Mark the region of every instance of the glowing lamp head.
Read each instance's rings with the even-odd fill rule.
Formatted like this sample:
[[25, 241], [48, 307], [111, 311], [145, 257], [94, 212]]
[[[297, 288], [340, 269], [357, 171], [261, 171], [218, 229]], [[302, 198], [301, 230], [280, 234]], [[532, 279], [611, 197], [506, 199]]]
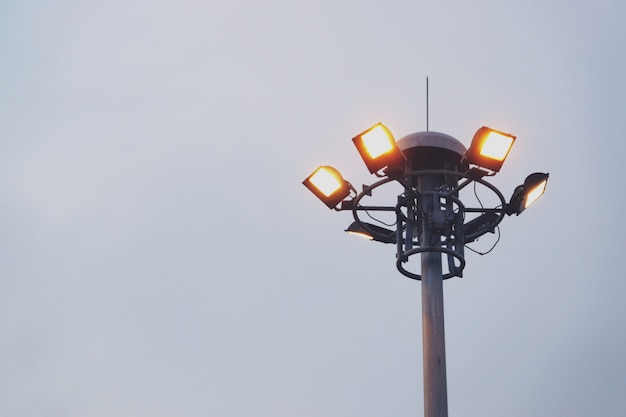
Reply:
[[302, 183], [331, 209], [332, 209], [350, 194], [350, 186], [348, 182], [344, 180], [340, 173], [335, 168], [328, 166], [320, 166], [310, 175]]
[[369, 130], [361, 135], [362, 140], [364, 147], [370, 158], [375, 159], [387, 153], [392, 151], [395, 144], [395, 141], [387, 129], [382, 124], [378, 124]]
[[352, 140], [370, 172], [373, 173], [377, 172], [383, 168], [387, 167], [400, 165], [404, 162], [404, 158], [391, 133], [383, 124], [379, 123], [354, 137]]
[[537, 173], [527, 177], [525, 182], [524, 187], [526, 191], [523, 205], [523, 209], [526, 209], [542, 196], [545, 191], [547, 184], [548, 174], [541, 174]]
[[352, 235], [356, 236], [369, 240], [374, 240], [373, 236], [370, 235], [364, 232], [361, 232], [353, 231], [346, 229], [345, 231]]
[[466, 158], [469, 163], [488, 169], [495, 172], [499, 171], [511, 148], [516, 138], [515, 136], [486, 127], [481, 127], [476, 133], [473, 138], [471, 145], [466, 154]]
[[341, 188], [342, 184], [342, 178], [334, 172], [326, 167], [321, 167], [320, 169], [316, 170], [310, 178], [311, 184], [327, 197], [331, 196], [334, 193]]
[[384, 243], [396, 243], [396, 232], [392, 230], [389, 230], [373, 224], [362, 222], [361, 223], [353, 222], [345, 231], [353, 235], [361, 237], [366, 239]]
[[480, 151], [480, 154], [485, 157], [499, 161], [503, 161], [506, 157], [513, 144], [514, 138], [511, 136], [504, 135], [497, 132], [492, 131], [487, 134]]
[[546, 188], [549, 175], [548, 173], [533, 173], [526, 178], [523, 185], [521, 185], [516, 188], [506, 209], [506, 213], [510, 215], [514, 214], [519, 215], [542, 196]]

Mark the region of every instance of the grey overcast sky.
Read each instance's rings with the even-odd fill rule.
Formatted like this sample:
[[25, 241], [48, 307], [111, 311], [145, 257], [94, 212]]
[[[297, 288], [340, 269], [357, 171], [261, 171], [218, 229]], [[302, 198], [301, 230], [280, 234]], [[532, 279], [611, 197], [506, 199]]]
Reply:
[[[493, 181], [507, 196], [531, 171], [550, 171], [549, 191], [531, 210], [503, 221], [501, 242], [488, 256], [468, 254], [465, 277], [444, 283], [450, 416], [626, 416], [626, 279], [623, 272], [625, 223], [623, 212], [626, 144], [626, 1], [514, 1], [328, 0], [306, 1], [149, 1], [4, 0], [0, 10], [0, 415], [13, 417], [208, 416], [225, 417], [422, 416], [420, 285], [395, 271], [394, 248], [356, 239], [342, 231], [351, 221], [349, 213], [332, 213], [300, 184], [318, 164], [335, 165], [354, 185], [372, 181], [349, 138], [382, 120], [398, 137], [425, 129], [425, 77], [430, 76], [430, 129], [453, 135], [467, 146], [476, 129], [485, 124], [518, 135], [507, 163]], [[476, 246], [488, 249], [494, 239], [487, 235]]]

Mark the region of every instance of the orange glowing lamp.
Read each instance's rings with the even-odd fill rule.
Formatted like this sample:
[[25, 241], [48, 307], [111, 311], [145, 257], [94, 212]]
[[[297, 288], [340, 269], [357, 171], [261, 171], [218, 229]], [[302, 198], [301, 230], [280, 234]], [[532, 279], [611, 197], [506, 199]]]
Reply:
[[350, 185], [335, 168], [328, 166], [320, 166], [302, 182], [307, 188], [331, 209], [335, 208], [336, 206], [350, 194]]
[[470, 147], [467, 151], [466, 158], [470, 164], [485, 168], [494, 172], [498, 172], [503, 164], [516, 138], [515, 136], [486, 127], [481, 127], [474, 136]]
[[386, 167], [398, 166], [404, 163], [404, 156], [397, 146], [394, 138], [388, 128], [381, 123], [378, 123], [365, 131], [354, 137], [352, 140], [371, 174], [375, 173]]

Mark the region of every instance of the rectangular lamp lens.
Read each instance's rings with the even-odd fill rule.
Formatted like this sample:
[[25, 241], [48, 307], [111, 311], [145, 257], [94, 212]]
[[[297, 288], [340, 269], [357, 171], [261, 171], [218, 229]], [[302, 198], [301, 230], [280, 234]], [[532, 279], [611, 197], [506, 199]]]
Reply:
[[349, 231], [348, 233], [352, 235], [358, 236], [369, 240], [373, 240], [373, 237], [370, 235], [364, 232], [357, 232]]
[[547, 180], [544, 180], [539, 184], [531, 190], [528, 193], [526, 197], [524, 205], [524, 209], [528, 208], [528, 207], [536, 201], [544, 192], [547, 184]]
[[511, 147], [514, 139], [512, 137], [501, 134], [496, 132], [491, 131], [486, 137], [482, 145], [481, 149], [480, 154], [486, 157], [500, 161], [503, 161]]
[[309, 181], [320, 191], [327, 197], [328, 197], [342, 187], [342, 181], [334, 175], [328, 170], [323, 167], [320, 168], [311, 176]]
[[377, 125], [369, 131], [365, 133], [361, 136], [366, 150], [372, 159], [375, 159], [384, 154], [394, 149], [393, 146], [392, 140], [381, 125]]

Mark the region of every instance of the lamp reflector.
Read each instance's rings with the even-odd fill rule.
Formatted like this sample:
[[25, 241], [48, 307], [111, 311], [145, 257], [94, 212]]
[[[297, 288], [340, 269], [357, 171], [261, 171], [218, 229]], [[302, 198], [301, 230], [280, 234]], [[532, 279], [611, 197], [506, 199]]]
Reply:
[[403, 165], [404, 161], [404, 157], [398, 147], [392, 134], [387, 127], [380, 122], [356, 136], [352, 139], [359, 153], [366, 165], [370, 173], [375, 173], [386, 167], [397, 167]]
[[360, 232], [350, 231], [348, 230], [347, 232], [352, 235], [367, 239], [367, 240], [371, 240], [375, 239], [370, 235], [364, 232]]
[[380, 156], [393, 150], [394, 146], [394, 142], [392, 137], [388, 133], [381, 124], [377, 124], [372, 129], [361, 135], [365, 149], [373, 160]]
[[505, 133], [483, 126], [475, 134], [472, 140], [470, 147], [467, 151], [465, 157], [469, 163], [495, 172], [499, 171], [511, 148], [516, 138], [515, 136]]
[[354, 221], [345, 231], [352, 235], [355, 235], [364, 238], [384, 243], [396, 243], [396, 232], [392, 230], [389, 230], [379, 226], [363, 222], [358, 223]]
[[335, 208], [342, 201], [349, 196], [352, 187], [341, 175], [336, 169], [330, 166], [320, 166], [310, 175], [303, 181], [303, 185], [307, 188], [331, 209]]
[[547, 178], [541, 182], [529, 191], [527, 193], [524, 204], [524, 209], [528, 208], [531, 205], [544, 193], [547, 185]]
[[333, 169], [328, 169], [331, 167], [321, 166], [312, 174], [309, 180], [313, 186], [314, 186], [322, 193], [327, 197], [328, 197], [341, 188], [343, 183], [343, 179], [339, 176], [337, 171]]
[[513, 144], [514, 138], [508, 135], [505, 135], [491, 130], [486, 136], [482, 145], [480, 152], [481, 155], [499, 161], [503, 161], [506, 157]]
[[517, 214], [518, 215], [535, 202], [538, 198], [542, 196], [546, 189], [549, 174], [539, 172], [528, 175], [523, 184], [517, 187], [514, 191], [510, 201], [505, 210], [507, 215]]

